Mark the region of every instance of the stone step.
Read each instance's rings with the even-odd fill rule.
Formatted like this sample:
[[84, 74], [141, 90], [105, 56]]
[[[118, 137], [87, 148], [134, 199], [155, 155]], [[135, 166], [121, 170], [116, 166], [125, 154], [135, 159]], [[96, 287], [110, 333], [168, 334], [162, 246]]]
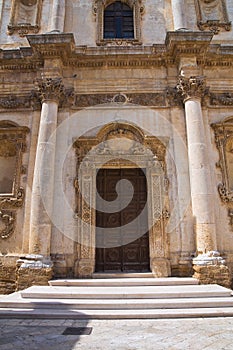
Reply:
[[154, 278], [153, 274], [150, 272], [145, 272], [143, 273], [94, 273], [93, 275], [93, 279], [103, 279], [120, 278], [128, 279], [131, 278]]
[[20, 294], [12, 296], [10, 296], [0, 301], [0, 310], [4, 308], [25, 309], [57, 309], [66, 310], [71, 309], [80, 310], [84, 309], [99, 310], [105, 310], [114, 308], [115, 310], [126, 309], [124, 310], [141, 309], [169, 309], [204, 308], [212, 308], [233, 307], [233, 297], [203, 298], [193, 298], [161, 299], [95, 299], [52, 299], [36, 299], [22, 298]]
[[231, 296], [231, 290], [217, 285], [193, 285], [171, 286], [113, 286], [96, 286], [94, 289], [93, 286], [68, 287], [62, 286], [32, 286], [21, 292], [22, 299], [23, 298], [52, 299], [150, 299], [157, 298], [162, 299], [186, 298], [219, 297], [227, 297]]
[[117, 278], [111, 277], [113, 278], [99, 279], [63, 279], [53, 280], [49, 281], [49, 285], [54, 286], [95, 286], [93, 287], [100, 286], [157, 286], [161, 286], [184, 285], [198, 285], [198, 280], [194, 278], [179, 278], [175, 277], [167, 278], [154, 278], [146, 277], [148, 278], [136, 277], [132, 277], [128, 279], [126, 278]]
[[74, 309], [65, 310], [55, 309], [16, 309], [12, 308], [8, 309], [0, 309], [0, 318], [23, 318], [60, 319], [142, 319], [181, 318], [214, 317], [233, 317], [233, 307], [229, 307], [227, 308], [211, 308], [179, 309], [148, 309], [140, 310], [136, 309], [132, 310], [81, 310], [81, 311]]

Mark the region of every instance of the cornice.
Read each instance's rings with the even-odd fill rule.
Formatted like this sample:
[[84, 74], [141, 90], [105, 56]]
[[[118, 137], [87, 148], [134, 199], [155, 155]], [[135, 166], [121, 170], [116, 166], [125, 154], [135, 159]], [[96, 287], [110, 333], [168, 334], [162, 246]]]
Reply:
[[198, 65], [203, 67], [216, 66], [233, 66], [233, 46], [229, 45], [211, 44], [213, 34], [209, 32], [196, 32], [182, 31], [180, 32], [168, 32], [166, 39], [164, 44], [155, 44], [150, 46], [136, 45], [134, 46], [100, 47], [75, 46], [73, 34], [68, 33], [56, 34], [27, 35], [29, 46], [16, 49], [0, 49], [0, 70], [5, 71], [35, 71], [43, 68], [46, 60], [60, 59], [63, 67], [92, 68], [107, 68], [105, 67], [118, 68], [142, 68], [165, 67], [177, 65], [181, 57], [196, 57]]

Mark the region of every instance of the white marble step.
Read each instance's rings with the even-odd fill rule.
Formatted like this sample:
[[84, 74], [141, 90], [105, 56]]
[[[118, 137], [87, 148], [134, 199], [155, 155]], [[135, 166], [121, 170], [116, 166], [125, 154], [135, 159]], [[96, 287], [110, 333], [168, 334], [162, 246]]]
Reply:
[[111, 287], [107, 286], [95, 287], [85, 286], [75, 287], [53, 286], [32, 286], [21, 292], [21, 296], [24, 298], [55, 299], [149, 299], [158, 298], [162, 299], [173, 298], [191, 298], [214, 297], [227, 297], [231, 296], [231, 290], [217, 285], [195, 285], [173, 286], [117, 286]]
[[198, 280], [194, 278], [179, 278], [175, 277], [167, 278], [152, 278], [148, 277], [146, 278], [134, 277], [128, 278], [130, 279], [124, 278], [119, 278], [97, 279], [63, 279], [53, 280], [49, 281], [49, 285], [54, 286], [141, 286], [161, 286], [184, 285], [198, 285]]
[[118, 278], [122, 278], [126, 279], [133, 278], [154, 278], [152, 273], [151, 272], [133, 273], [111, 273], [105, 272], [107, 273], [94, 273], [93, 275], [93, 279], [101, 279]]
[[36, 299], [22, 298], [19, 292], [10, 295], [3, 300], [0, 300], [0, 309], [5, 308], [46, 309], [76, 309], [74, 310], [91, 309], [93, 310], [122, 309], [128, 310], [133, 309], [161, 309], [206, 308], [233, 307], [233, 297], [192, 298], [162, 299], [89, 299], [52, 299]]
[[146, 319], [177, 318], [214, 317], [233, 317], [233, 306], [228, 308], [206, 308], [184, 309], [156, 309], [136, 310], [138, 309], [130, 310], [81, 310], [81, 311], [73, 309], [68, 310], [52, 309], [0, 309], [0, 318], [25, 318], [62, 319]]

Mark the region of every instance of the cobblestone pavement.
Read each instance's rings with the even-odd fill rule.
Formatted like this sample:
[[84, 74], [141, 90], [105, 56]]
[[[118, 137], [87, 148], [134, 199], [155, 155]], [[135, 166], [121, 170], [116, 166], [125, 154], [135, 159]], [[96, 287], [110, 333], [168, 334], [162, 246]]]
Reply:
[[[0, 319], [0, 350], [74, 350], [78, 349], [97, 350], [153, 350], [205, 350], [233, 350], [233, 318], [221, 318], [178, 319], [154, 320], [85, 320], [80, 321], [74, 320], [44, 320], [26, 319], [22, 320], [18, 319]], [[67, 327], [92, 327], [92, 331], [90, 335], [64, 335], [62, 334]]]

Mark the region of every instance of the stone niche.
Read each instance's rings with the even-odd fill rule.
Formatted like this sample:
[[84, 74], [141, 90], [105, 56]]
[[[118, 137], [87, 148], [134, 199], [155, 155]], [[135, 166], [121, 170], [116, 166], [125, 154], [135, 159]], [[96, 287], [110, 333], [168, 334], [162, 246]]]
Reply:
[[38, 33], [40, 28], [41, 15], [42, 7], [42, 0], [13, 0], [12, 2], [10, 20], [8, 27], [8, 34], [11, 35], [14, 33], [18, 33], [22, 37], [30, 33]]
[[165, 157], [166, 151], [166, 141], [164, 142], [155, 137], [146, 136], [138, 127], [127, 123], [116, 122], [107, 125], [100, 130], [96, 137], [83, 137], [78, 139], [74, 144], [76, 150], [77, 160], [77, 177], [75, 184], [77, 199], [76, 215], [79, 220], [78, 237], [79, 244], [77, 245], [78, 257], [75, 266], [75, 275], [78, 277], [91, 277], [95, 270], [95, 249], [96, 239], [95, 216], [96, 190], [96, 174], [99, 168], [130, 168], [133, 164], [146, 171], [148, 199], [149, 246], [150, 256], [150, 268], [155, 277], [166, 277], [170, 275], [169, 246], [168, 237], [166, 231], [166, 221], [168, 217], [168, 205], [169, 205], [165, 175], [166, 171]]
[[228, 31], [231, 29], [231, 22], [229, 22], [226, 5], [225, 0], [195, 0], [195, 3], [197, 15], [197, 24], [200, 30], [209, 30], [213, 32], [214, 34], [218, 34], [221, 29], [224, 29]]

